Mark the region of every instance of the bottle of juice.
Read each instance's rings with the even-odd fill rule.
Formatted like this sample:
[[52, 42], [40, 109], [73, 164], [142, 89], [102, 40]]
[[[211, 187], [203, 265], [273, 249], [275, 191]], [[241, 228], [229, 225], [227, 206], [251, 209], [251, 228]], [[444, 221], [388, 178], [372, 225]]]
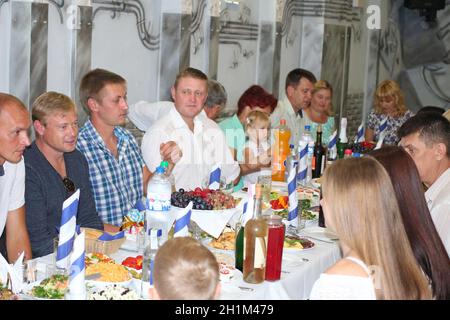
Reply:
[[256, 183], [255, 194], [255, 200], [253, 214], [253, 218], [249, 220], [245, 226], [244, 237], [243, 277], [243, 281], [250, 283], [260, 283], [265, 280], [267, 249], [267, 241], [268, 229], [267, 222], [261, 217], [261, 186]]
[[290, 153], [289, 141], [290, 139], [291, 133], [290, 129], [286, 125], [286, 120], [281, 118], [280, 122], [280, 126], [276, 128], [274, 132], [275, 142], [273, 147], [272, 164], [272, 181], [285, 181], [286, 161], [285, 163], [287, 157]]
[[282, 259], [284, 242], [285, 234], [285, 227], [282, 221], [282, 217], [277, 215], [265, 216], [268, 226], [268, 237], [267, 252], [266, 267], [265, 280], [272, 281], [279, 280], [281, 276]]

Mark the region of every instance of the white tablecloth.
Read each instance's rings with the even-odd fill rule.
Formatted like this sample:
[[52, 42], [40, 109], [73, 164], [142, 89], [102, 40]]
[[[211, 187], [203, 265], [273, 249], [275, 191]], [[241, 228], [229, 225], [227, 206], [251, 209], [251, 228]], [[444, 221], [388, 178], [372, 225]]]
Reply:
[[[292, 249], [284, 250], [283, 254], [281, 280], [275, 281], [266, 281], [260, 284], [255, 285], [244, 282], [241, 274], [234, 279], [229, 283], [222, 283], [222, 290], [221, 299], [247, 299], [251, 300], [280, 299], [308, 299], [313, 285], [320, 275], [323, 272], [341, 258], [341, 253], [338, 243], [328, 243], [312, 240], [316, 243], [313, 248], [305, 250], [296, 250]], [[252, 292], [245, 288], [253, 289]]]
[[[260, 284], [250, 284], [243, 281], [242, 274], [238, 271], [235, 272], [235, 276], [228, 282], [222, 282], [222, 287], [220, 299], [225, 300], [238, 300], [242, 299], [249, 300], [308, 299], [313, 285], [320, 275], [323, 272], [341, 258], [340, 248], [338, 242], [330, 243], [324, 242], [317, 240], [312, 240], [316, 243], [313, 248], [305, 250], [298, 250], [292, 249], [284, 250], [283, 255], [282, 270], [281, 279], [277, 281], [266, 281]], [[46, 266], [53, 264], [53, 255], [51, 254], [37, 259], [37, 269], [38, 267], [37, 280], [43, 280], [46, 276]], [[139, 252], [120, 249], [120, 250], [110, 256], [119, 264], [127, 257], [131, 256], [135, 257]], [[140, 281], [134, 280], [131, 287], [139, 293]], [[234, 259], [234, 252], [230, 251], [225, 254], [230, 256], [230, 261]], [[223, 250], [217, 251], [224, 254]]]
[[[266, 281], [260, 284], [250, 284], [243, 281], [241, 271], [236, 271], [234, 277], [228, 282], [222, 282], [222, 287], [220, 299], [227, 300], [246, 299], [250, 300], [303, 299], [308, 299], [313, 285], [320, 275], [323, 272], [341, 258], [341, 254], [338, 242], [332, 241], [327, 242], [313, 239], [315, 246], [307, 250], [290, 249], [284, 250], [283, 254], [281, 279], [277, 281]], [[221, 219], [213, 219], [215, 228], [208, 227], [209, 234], [214, 233], [214, 235], [223, 229], [228, 222], [234, 225], [233, 221], [239, 219], [241, 207], [234, 210], [226, 210], [222, 215]], [[135, 243], [131, 243], [128, 239], [120, 250], [110, 256], [120, 264], [126, 257], [133, 256], [143, 253], [130, 250], [130, 248], [135, 248]], [[45, 275], [46, 265], [52, 264], [53, 259], [53, 255], [49, 255], [44, 257], [38, 258], [38, 280], [44, 279]], [[199, 225], [203, 225], [206, 217], [196, 210], [192, 215], [192, 220], [196, 221]], [[218, 252], [226, 255], [233, 264], [234, 262], [234, 251], [216, 250]], [[140, 282], [133, 280], [132, 286], [139, 294]], [[178, 209], [170, 211], [169, 215], [172, 222], [176, 217]], [[303, 233], [307, 234], [308, 229], [316, 231], [317, 227], [305, 228]], [[246, 194], [242, 192], [235, 196], [244, 198]], [[207, 246], [213, 251], [215, 250]]]

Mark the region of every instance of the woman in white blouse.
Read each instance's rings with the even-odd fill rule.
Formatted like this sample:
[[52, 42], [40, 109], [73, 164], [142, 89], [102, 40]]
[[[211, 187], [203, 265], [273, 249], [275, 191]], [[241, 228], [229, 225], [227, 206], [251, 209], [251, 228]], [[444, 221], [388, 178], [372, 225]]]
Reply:
[[403, 225], [394, 191], [386, 170], [373, 158], [365, 157], [340, 160], [327, 169], [322, 179], [322, 186], [323, 198], [321, 202], [327, 227], [338, 234], [342, 248], [344, 258], [327, 270], [314, 284], [310, 297], [312, 299], [431, 299], [431, 292], [428, 282], [418, 265], [413, 254]]

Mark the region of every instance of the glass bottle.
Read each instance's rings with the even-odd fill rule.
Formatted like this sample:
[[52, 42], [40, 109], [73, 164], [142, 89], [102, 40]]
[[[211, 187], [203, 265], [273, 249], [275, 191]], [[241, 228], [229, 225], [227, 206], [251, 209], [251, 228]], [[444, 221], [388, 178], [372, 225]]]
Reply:
[[[323, 209], [321, 203], [319, 206], [319, 213], [318, 222], [318, 226], [324, 228], [326, 227], [324, 214], [323, 213]], [[320, 189], [320, 200], [322, 200], [322, 192]]]
[[253, 218], [249, 220], [245, 226], [244, 237], [244, 248], [243, 271], [243, 278], [245, 282], [252, 283], [262, 283], [265, 279], [266, 260], [267, 250], [267, 243], [268, 227], [266, 222], [261, 215], [261, 185], [256, 184], [255, 193], [255, 201], [254, 205]]
[[242, 273], [243, 269], [243, 260], [244, 240], [244, 233], [245, 227], [239, 221], [236, 225], [235, 230], [236, 234], [235, 243], [235, 268], [241, 271]]
[[313, 153], [312, 166], [312, 178], [319, 178], [322, 174], [324, 169], [325, 161], [325, 149], [323, 145], [322, 144], [322, 125], [318, 125], [317, 130], [317, 136], [315, 144]]
[[342, 118], [341, 121], [340, 131], [337, 147], [338, 158], [341, 159], [344, 157], [344, 152], [347, 147], [348, 141], [346, 130], [347, 130], [347, 118]]
[[266, 267], [265, 280], [272, 281], [279, 280], [281, 276], [282, 258], [284, 242], [285, 232], [285, 227], [283, 222], [282, 224], [282, 217], [277, 215], [265, 216], [268, 226], [268, 237], [267, 252]]

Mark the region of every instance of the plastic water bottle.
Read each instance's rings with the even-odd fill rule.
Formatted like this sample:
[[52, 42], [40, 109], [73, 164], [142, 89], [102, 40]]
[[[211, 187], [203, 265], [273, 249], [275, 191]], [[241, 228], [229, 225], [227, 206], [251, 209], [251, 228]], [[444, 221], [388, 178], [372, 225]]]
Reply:
[[168, 161], [162, 161], [160, 165], [160, 166], [164, 168], [165, 172], [164, 174], [165, 174], [171, 184], [171, 191], [174, 192], [176, 191], [175, 180], [175, 178], [173, 174], [168, 172]]
[[146, 229], [145, 246], [149, 243], [148, 239], [150, 230], [154, 228], [162, 231], [161, 239], [163, 244], [168, 236], [168, 217], [167, 213], [171, 210], [171, 192], [172, 188], [168, 177], [166, 176], [162, 167], [158, 167], [150, 180], [147, 187], [146, 212], [145, 231]]
[[305, 129], [301, 137], [301, 140], [308, 145], [307, 160], [307, 174], [305, 183], [307, 184], [311, 181], [312, 177], [312, 160], [314, 153], [314, 148], [315, 144], [314, 140], [311, 135], [311, 126], [309, 125], [305, 125]]

